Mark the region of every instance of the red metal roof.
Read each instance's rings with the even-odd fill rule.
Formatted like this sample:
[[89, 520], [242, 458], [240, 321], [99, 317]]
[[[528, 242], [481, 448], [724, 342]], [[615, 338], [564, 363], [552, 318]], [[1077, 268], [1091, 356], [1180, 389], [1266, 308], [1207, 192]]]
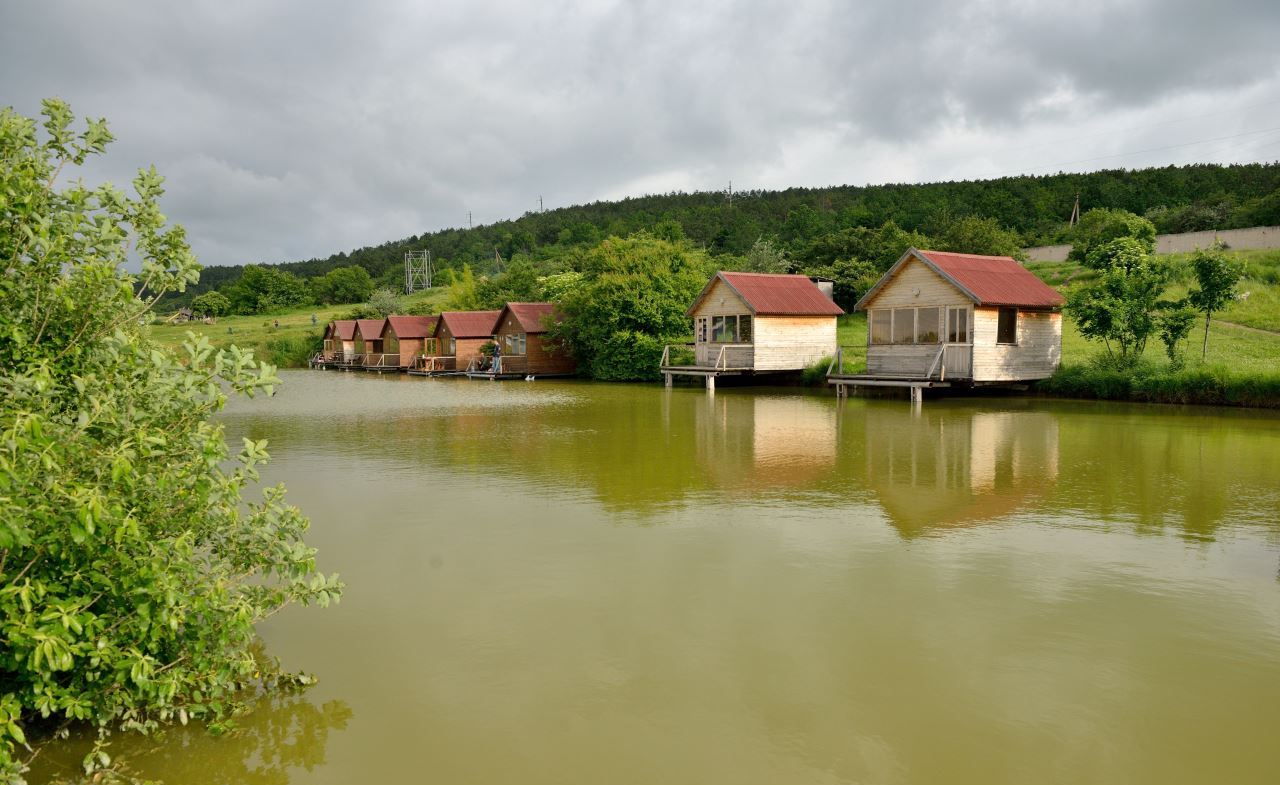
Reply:
[[549, 326], [556, 321], [556, 307], [554, 303], [547, 302], [529, 303], [509, 302], [495, 321], [495, 327], [503, 322], [503, 314], [508, 312], [514, 317], [524, 332], [530, 334], [545, 333]]
[[356, 320], [336, 320], [332, 323], [334, 334], [338, 340], [349, 341], [354, 339], [356, 324]]
[[916, 250], [917, 254], [930, 262], [941, 272], [974, 296], [980, 305], [1013, 306], [1031, 308], [1051, 308], [1061, 306], [1066, 300], [1060, 293], [1043, 282], [1014, 259], [1006, 256], [988, 256], [924, 250]]
[[454, 338], [473, 338], [488, 337], [493, 335], [499, 311], [489, 311], [455, 312], [444, 312], [440, 314], [440, 323], [447, 328]]
[[377, 340], [381, 338], [382, 330], [386, 323], [386, 319], [360, 319], [356, 321], [358, 334], [366, 340]]
[[386, 318], [386, 329], [392, 330], [398, 339], [411, 339], [428, 337], [432, 335], [439, 317], [435, 316], [415, 316], [393, 315]]
[[[716, 276], [722, 280], [741, 297], [756, 315], [837, 316], [845, 312], [823, 293], [807, 276], [719, 271]], [[716, 279], [712, 278], [689, 310], [690, 315], [708, 292]]]

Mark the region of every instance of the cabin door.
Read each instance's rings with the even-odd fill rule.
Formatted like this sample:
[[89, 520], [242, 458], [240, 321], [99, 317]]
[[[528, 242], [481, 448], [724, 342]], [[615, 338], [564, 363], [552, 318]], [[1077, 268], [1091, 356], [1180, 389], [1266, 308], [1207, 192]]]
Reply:
[[967, 306], [960, 307], [948, 306], [946, 310], [946, 318], [942, 364], [943, 372], [946, 376], [956, 378], [972, 378], [972, 309]]

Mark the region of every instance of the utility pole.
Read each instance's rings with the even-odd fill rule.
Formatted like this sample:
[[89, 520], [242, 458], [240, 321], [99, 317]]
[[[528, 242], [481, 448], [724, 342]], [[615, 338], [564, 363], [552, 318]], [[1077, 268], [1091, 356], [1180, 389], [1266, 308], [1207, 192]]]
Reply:
[[732, 207], [733, 197], [732, 179], [729, 180], [727, 195], [727, 200], [730, 207]]
[[1080, 195], [1077, 191], [1073, 208], [1069, 222], [1069, 226], [1073, 227], [1079, 223], [1080, 217], [1080, 202], [1079, 204]]
[[472, 219], [472, 212], [468, 210], [468, 227], [469, 229], [473, 228]]
[[539, 200], [539, 213], [544, 213], [543, 198], [540, 194], [538, 198]]

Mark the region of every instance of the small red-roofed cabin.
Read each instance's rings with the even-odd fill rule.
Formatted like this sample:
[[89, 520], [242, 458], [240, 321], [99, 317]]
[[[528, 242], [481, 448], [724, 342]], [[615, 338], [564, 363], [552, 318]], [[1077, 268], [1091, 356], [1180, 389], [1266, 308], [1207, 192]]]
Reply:
[[529, 376], [570, 376], [577, 371], [576, 359], [565, 349], [554, 342], [546, 333], [558, 320], [555, 304], [547, 302], [530, 303], [510, 302], [500, 311], [494, 325], [494, 341], [500, 348], [500, 360], [496, 372], [492, 367], [475, 375], [483, 375], [489, 378], [521, 378]]
[[342, 364], [349, 363], [355, 352], [355, 334], [356, 324], [355, 320], [335, 320], [328, 323], [323, 339], [322, 361], [326, 364]]
[[358, 319], [356, 323], [354, 338], [355, 349], [354, 362], [367, 368], [372, 367], [376, 368], [380, 366], [382, 355], [382, 333], [386, 319]]
[[800, 371], [836, 352], [836, 318], [845, 313], [815, 281], [806, 276], [719, 271], [707, 284], [686, 313], [694, 322], [693, 365], [677, 365], [672, 346], [666, 348], [661, 369], [670, 385], [672, 375], [706, 376], [708, 389], [713, 389], [716, 376]]
[[867, 373], [859, 378], [872, 383], [877, 379], [912, 382], [903, 386], [940, 386], [946, 383], [1008, 383], [1043, 379], [1053, 374], [1060, 364], [1062, 327], [1061, 308], [1065, 299], [1012, 258], [909, 249], [859, 301], [857, 308], [868, 312]]
[[438, 370], [464, 372], [474, 363], [482, 359], [481, 347], [492, 340], [499, 310], [487, 311], [445, 312], [440, 314], [434, 336], [437, 342], [439, 351]]
[[394, 361], [400, 370], [406, 370], [425, 357], [428, 341], [434, 333], [439, 316], [412, 316], [392, 315], [387, 317], [382, 333], [382, 351], [389, 361]]

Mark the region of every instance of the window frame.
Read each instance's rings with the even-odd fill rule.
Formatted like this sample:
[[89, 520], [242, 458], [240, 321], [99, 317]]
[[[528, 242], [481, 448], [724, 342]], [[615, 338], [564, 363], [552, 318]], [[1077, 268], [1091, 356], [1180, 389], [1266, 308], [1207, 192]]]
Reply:
[[[1016, 307], [1001, 307], [997, 309], [996, 345], [1018, 346], [1018, 333], [1019, 311]], [[1007, 326], [1012, 332], [1012, 340], [1004, 340]], [[1012, 316], [1012, 325], [1006, 325], [1006, 317]]]

